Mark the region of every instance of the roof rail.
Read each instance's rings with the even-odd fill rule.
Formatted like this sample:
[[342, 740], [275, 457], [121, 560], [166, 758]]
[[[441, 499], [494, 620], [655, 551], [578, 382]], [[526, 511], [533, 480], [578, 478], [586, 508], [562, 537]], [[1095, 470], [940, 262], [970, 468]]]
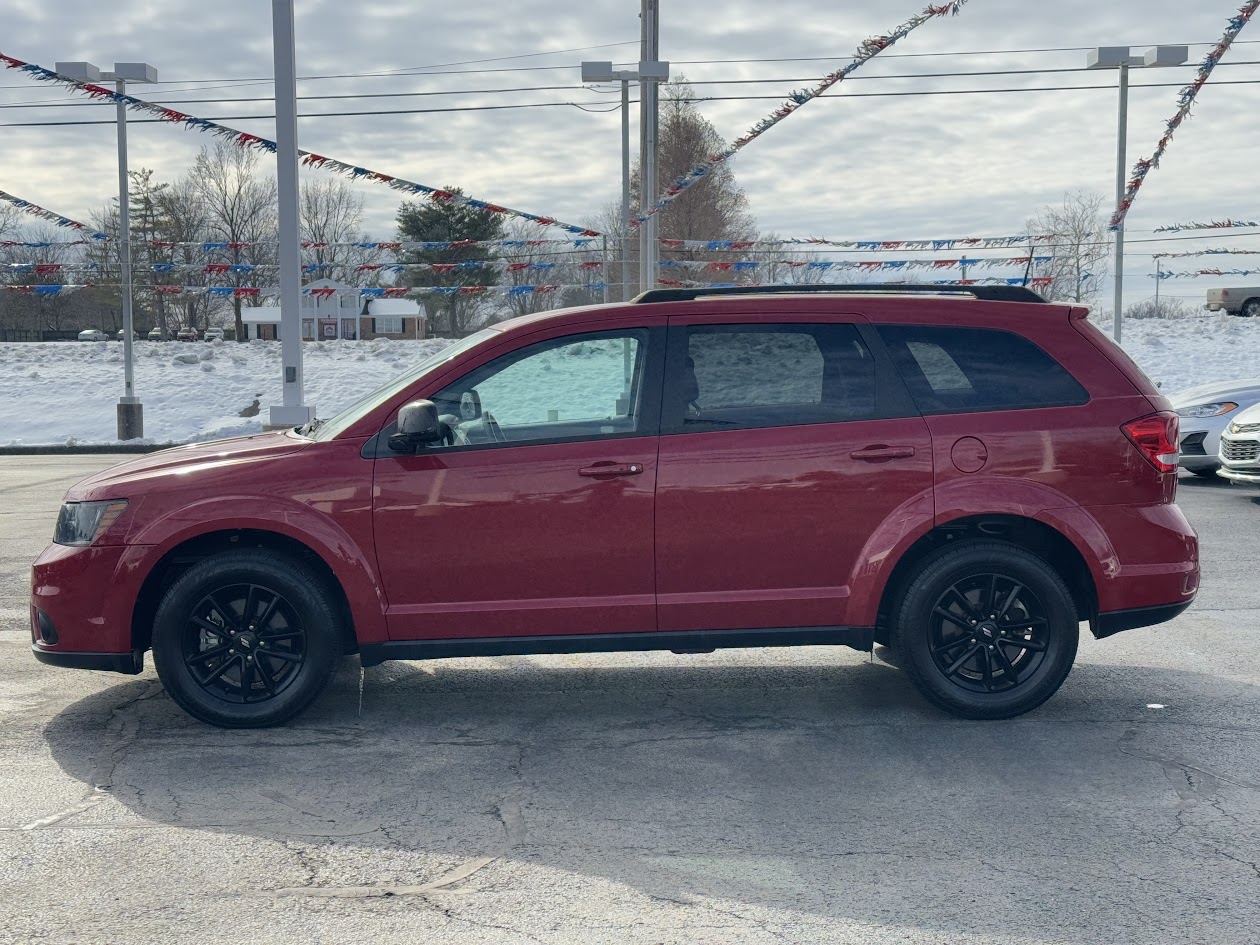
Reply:
[[984, 286], [905, 284], [824, 284], [677, 288], [650, 289], [633, 298], [632, 303], [688, 301], [703, 297], [737, 295], [824, 294], [913, 295], [917, 294], [938, 295], [968, 295], [978, 300], [1035, 303], [1046, 303], [1046, 299], [1032, 289], [1022, 286]]

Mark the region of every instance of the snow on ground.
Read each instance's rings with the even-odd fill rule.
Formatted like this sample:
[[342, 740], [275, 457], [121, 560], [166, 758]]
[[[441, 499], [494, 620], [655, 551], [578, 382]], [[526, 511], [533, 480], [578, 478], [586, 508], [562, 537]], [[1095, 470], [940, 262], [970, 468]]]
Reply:
[[[279, 342], [162, 343], [142, 341], [135, 344], [135, 386], [144, 406], [146, 439], [159, 443], [201, 440], [260, 431], [272, 405], [281, 402]], [[122, 342], [0, 344], [0, 446], [115, 442], [115, 407], [123, 385]], [[1260, 320], [1220, 315], [1197, 315], [1179, 319], [1126, 321], [1123, 347], [1166, 394], [1197, 384], [1260, 376]], [[303, 346], [306, 399], [326, 418], [450, 342], [436, 339], [424, 341], [313, 342]], [[606, 374], [608, 357], [572, 357], [550, 366], [545, 386], [569, 382], [581, 387], [585, 374]]]

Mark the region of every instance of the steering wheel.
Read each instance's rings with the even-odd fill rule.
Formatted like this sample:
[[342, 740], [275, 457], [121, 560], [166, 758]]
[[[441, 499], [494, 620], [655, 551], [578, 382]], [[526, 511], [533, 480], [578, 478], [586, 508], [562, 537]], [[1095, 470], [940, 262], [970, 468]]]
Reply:
[[496, 420], [490, 412], [486, 411], [482, 413], [481, 421], [490, 435], [493, 442], [502, 443], [506, 443], [507, 439]]

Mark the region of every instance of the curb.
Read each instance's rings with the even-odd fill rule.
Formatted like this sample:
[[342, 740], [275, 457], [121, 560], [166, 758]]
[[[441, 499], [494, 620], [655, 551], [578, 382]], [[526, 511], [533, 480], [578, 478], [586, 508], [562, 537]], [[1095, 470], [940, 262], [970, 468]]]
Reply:
[[0, 456], [13, 455], [100, 455], [123, 454], [141, 454], [159, 451], [183, 444], [168, 443], [164, 444], [85, 444], [69, 446], [64, 444], [54, 445], [0, 446]]

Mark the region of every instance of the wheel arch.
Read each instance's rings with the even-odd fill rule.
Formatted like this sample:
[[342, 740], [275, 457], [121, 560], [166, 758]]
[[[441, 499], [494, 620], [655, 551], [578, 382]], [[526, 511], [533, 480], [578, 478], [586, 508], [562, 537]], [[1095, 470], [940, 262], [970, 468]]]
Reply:
[[1083, 554], [1072, 539], [1051, 525], [1033, 518], [1011, 514], [981, 514], [961, 517], [939, 524], [919, 537], [900, 556], [890, 572], [880, 597], [875, 635], [876, 641], [887, 645], [889, 620], [897, 601], [922, 561], [937, 550], [954, 542], [970, 539], [984, 539], [1004, 541], [1036, 554], [1058, 573], [1070, 591], [1080, 620], [1095, 623], [1098, 610], [1097, 584]]
[[317, 572], [334, 596], [342, 621], [342, 647], [344, 653], [355, 653], [358, 648], [355, 619], [345, 588], [334, 570], [319, 552], [309, 544], [291, 536], [263, 528], [229, 528], [202, 533], [182, 540], [167, 550], [154, 562], [142, 584], [133, 608], [130, 631], [132, 649], [142, 651], [151, 648], [153, 621], [161, 598], [178, 577], [199, 561], [218, 553], [245, 548], [270, 550], [300, 560]]

